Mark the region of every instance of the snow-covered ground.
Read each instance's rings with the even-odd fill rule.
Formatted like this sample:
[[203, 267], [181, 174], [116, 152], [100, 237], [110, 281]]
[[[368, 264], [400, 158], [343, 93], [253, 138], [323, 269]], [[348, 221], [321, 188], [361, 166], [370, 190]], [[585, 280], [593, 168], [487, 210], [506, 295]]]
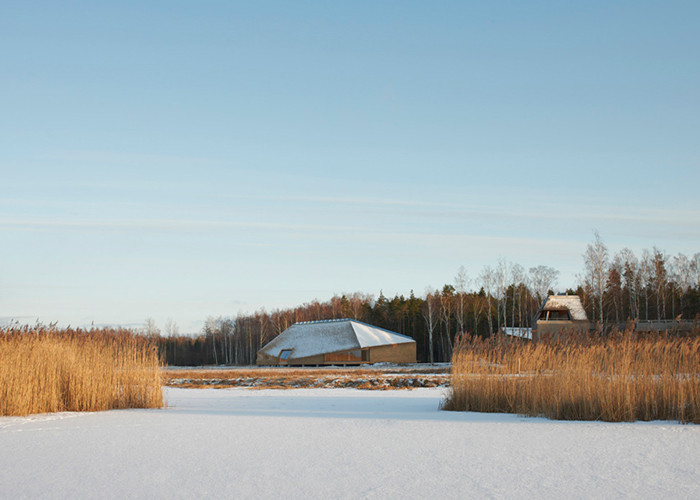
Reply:
[[640, 423], [561, 422], [499, 414], [458, 413], [437, 411], [444, 389], [419, 389], [411, 391], [362, 391], [350, 389], [249, 390], [245, 389], [167, 389], [168, 408], [160, 410], [128, 410], [0, 418], [0, 498], [515, 498], [700, 498], [700, 427], [666, 422]]

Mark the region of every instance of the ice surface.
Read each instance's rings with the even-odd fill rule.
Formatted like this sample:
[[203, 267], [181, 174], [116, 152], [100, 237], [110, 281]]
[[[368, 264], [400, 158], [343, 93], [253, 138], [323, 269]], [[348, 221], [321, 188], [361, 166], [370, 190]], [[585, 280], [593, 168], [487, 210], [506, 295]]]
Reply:
[[166, 389], [170, 407], [160, 410], [123, 410], [75, 415], [0, 418], [0, 498], [424, 498], [700, 498], [700, 427], [667, 422], [635, 423], [563, 422], [501, 414], [462, 413], [438, 411], [443, 389], [380, 392], [345, 389], [256, 390], [234, 389]]

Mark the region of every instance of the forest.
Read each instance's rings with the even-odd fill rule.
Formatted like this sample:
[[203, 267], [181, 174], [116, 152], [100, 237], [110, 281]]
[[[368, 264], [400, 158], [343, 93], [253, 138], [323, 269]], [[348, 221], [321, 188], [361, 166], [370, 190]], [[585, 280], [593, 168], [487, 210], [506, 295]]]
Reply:
[[[548, 294], [556, 293], [559, 271], [544, 264], [525, 270], [521, 265], [501, 259], [495, 266], [485, 266], [477, 276], [470, 277], [464, 267], [460, 267], [452, 283], [447, 283], [440, 289], [429, 289], [418, 297], [412, 289], [409, 294], [386, 297], [381, 290], [378, 296], [359, 292], [334, 296], [324, 301], [315, 300], [289, 309], [259, 310], [253, 313], [207, 319], [200, 335], [193, 337], [178, 334], [177, 326], [170, 321], [163, 334], [148, 319], [145, 330], [148, 335], [158, 338], [161, 356], [168, 365], [188, 366], [203, 365], [254, 365], [258, 350], [295, 322], [329, 319], [352, 318], [412, 337], [417, 341], [417, 354], [419, 362], [441, 362], [450, 360], [455, 345], [464, 334], [487, 337], [505, 327], [530, 327], [532, 318]], [[583, 255], [584, 268], [576, 288], [564, 292], [580, 296], [590, 320], [601, 329], [623, 326], [629, 320], [697, 320], [700, 315], [700, 252], [691, 257], [681, 254], [670, 256], [655, 247], [638, 255], [626, 248], [612, 255], [597, 232]]]

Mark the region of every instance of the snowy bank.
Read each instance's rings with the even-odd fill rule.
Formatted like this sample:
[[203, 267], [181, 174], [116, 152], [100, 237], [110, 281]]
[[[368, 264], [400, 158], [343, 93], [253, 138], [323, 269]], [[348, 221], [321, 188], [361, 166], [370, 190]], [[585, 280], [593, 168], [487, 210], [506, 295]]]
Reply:
[[563, 422], [501, 414], [482, 414], [437, 411], [444, 391], [438, 389], [380, 392], [339, 389], [262, 390], [230, 389], [165, 389], [170, 407], [160, 410], [121, 410], [86, 414], [68, 413], [21, 418], [0, 417], [0, 497], [5, 498], [286, 498], [649, 498], [700, 498], [700, 427], [666, 422], [636, 423]]

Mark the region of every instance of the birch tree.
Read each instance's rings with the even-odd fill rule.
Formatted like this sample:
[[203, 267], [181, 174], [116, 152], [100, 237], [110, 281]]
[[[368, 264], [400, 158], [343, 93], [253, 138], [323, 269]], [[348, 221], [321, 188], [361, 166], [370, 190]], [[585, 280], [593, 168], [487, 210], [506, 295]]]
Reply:
[[[525, 278], [524, 274], [524, 270], [522, 266], [516, 263], [511, 266], [512, 293], [511, 323], [511, 326], [515, 326], [515, 319], [516, 301], [518, 304], [518, 323], [521, 327], [521, 317], [520, 300], [516, 300], [516, 292], [521, 291], [521, 286]], [[517, 294], [519, 299], [522, 297], [518, 294]]]
[[692, 282], [692, 286], [696, 287], [700, 289], [700, 253], [695, 253], [690, 261], [690, 273]]
[[426, 292], [426, 298], [423, 309], [423, 314], [428, 332], [429, 356], [429, 362], [434, 363], [434, 358], [433, 337], [435, 326], [437, 325], [439, 318], [439, 293], [428, 288]]
[[465, 330], [466, 317], [465, 306], [465, 301], [467, 289], [470, 281], [466, 269], [461, 265], [455, 278], [455, 288], [457, 295], [457, 326], [459, 334], [463, 334]]
[[549, 290], [553, 289], [557, 282], [559, 275], [559, 271], [551, 267], [543, 265], [529, 268], [529, 279], [532, 292], [535, 297], [540, 307], [543, 304]]
[[497, 319], [498, 331], [501, 327], [501, 311], [503, 318], [503, 325], [505, 328], [507, 322], [506, 299], [507, 290], [509, 278], [509, 267], [507, 261], [503, 258], [499, 259], [495, 273], [495, 288], [497, 300], [498, 317]]
[[211, 337], [212, 341], [212, 347], [214, 362], [217, 366], [219, 364], [216, 346], [217, 332], [218, 328], [216, 319], [209, 315], [205, 322], [204, 328], [204, 332], [207, 337]]
[[164, 327], [164, 332], [166, 336], [173, 337], [177, 336], [181, 333], [179, 327], [175, 321], [171, 318], [167, 318]]
[[149, 337], [154, 337], [160, 335], [160, 330], [157, 325], [155, 321], [151, 316], [145, 319], [143, 330], [145, 335]]
[[598, 322], [602, 325], [604, 321], [603, 308], [603, 299], [608, 271], [609, 266], [608, 249], [601, 239], [598, 231], [594, 231], [594, 242], [587, 245], [586, 252], [583, 257], [586, 270], [586, 274], [589, 281], [597, 303]]

